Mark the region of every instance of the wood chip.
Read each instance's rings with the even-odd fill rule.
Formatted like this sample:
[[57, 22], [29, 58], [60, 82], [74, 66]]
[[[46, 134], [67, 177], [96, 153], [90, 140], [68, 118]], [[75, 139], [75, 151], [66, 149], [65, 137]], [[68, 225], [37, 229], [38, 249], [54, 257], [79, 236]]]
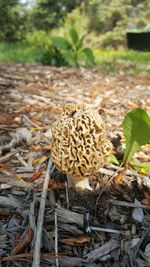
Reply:
[[87, 254], [86, 253], [85, 258], [91, 262], [93, 262], [110, 253], [110, 252], [118, 247], [119, 247], [119, 243], [115, 240], [111, 240], [109, 241], [98, 248], [94, 250], [93, 250]]

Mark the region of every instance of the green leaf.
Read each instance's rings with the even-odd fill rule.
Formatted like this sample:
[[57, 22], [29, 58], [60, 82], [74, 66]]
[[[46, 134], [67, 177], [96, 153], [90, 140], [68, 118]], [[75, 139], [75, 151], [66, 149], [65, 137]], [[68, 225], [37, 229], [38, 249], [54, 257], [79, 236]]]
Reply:
[[81, 37], [78, 42], [76, 46], [78, 51], [79, 50], [82, 48], [83, 48], [83, 41], [85, 37], [85, 35]]
[[72, 65], [72, 64], [74, 61], [74, 54], [72, 50], [70, 50], [72, 49], [68, 50], [63, 53], [62, 53], [65, 59], [68, 63]]
[[53, 42], [53, 44], [52, 42], [53, 47], [65, 50], [68, 50], [70, 48], [70, 44], [67, 40], [62, 37], [53, 37], [51, 38]]
[[146, 162], [138, 163], [132, 162], [132, 164], [131, 165], [136, 167], [143, 168], [147, 171], [150, 172], [150, 162]]
[[110, 162], [114, 164], [119, 165], [119, 162], [116, 157], [112, 154], [109, 159]]
[[122, 125], [123, 127], [126, 145], [125, 153], [124, 154], [123, 163], [126, 164], [131, 160], [135, 152], [139, 151], [142, 145], [146, 144], [149, 140], [150, 142], [150, 118], [147, 114], [143, 109], [138, 108], [133, 110], [126, 115]]
[[94, 65], [95, 63], [93, 53], [91, 49], [89, 48], [84, 48], [84, 50], [83, 48], [81, 52], [85, 54], [86, 58], [88, 63]]
[[74, 44], [76, 45], [79, 39], [77, 31], [74, 29], [70, 29], [69, 34]]

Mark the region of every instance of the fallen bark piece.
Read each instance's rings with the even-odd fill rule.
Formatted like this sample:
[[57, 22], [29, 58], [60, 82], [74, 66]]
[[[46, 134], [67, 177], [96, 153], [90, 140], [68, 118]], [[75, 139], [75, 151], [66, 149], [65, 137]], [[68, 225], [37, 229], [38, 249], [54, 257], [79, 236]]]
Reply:
[[[82, 258], [72, 257], [65, 257], [61, 256], [63, 257], [60, 256], [59, 258], [59, 262], [60, 266], [67, 267], [75, 267], [86, 266], [84, 265], [88, 262]], [[51, 263], [55, 265], [55, 259], [53, 259], [52, 257], [48, 259], [45, 258], [45, 261], [49, 263]]]
[[79, 229], [78, 228], [76, 225], [74, 225], [63, 223], [59, 223], [59, 229], [64, 231], [70, 234], [70, 235], [79, 236], [83, 235], [83, 231], [82, 231]]
[[31, 132], [25, 127], [21, 127], [23, 128], [18, 128], [16, 132], [11, 134], [13, 137], [14, 138], [18, 140], [18, 142], [23, 141], [21, 140], [25, 140], [27, 144], [27, 145], [31, 145], [32, 141], [32, 137]]
[[83, 215], [79, 213], [73, 212], [63, 208], [59, 207], [56, 208], [58, 217], [58, 221], [60, 221], [64, 223], [75, 223], [83, 227], [83, 221], [84, 215]]
[[109, 241], [100, 247], [92, 251], [85, 255], [85, 258], [91, 262], [93, 262], [102, 257], [110, 253], [110, 252], [118, 247], [119, 247], [119, 243], [115, 240], [111, 240]]
[[23, 207], [23, 202], [17, 198], [14, 197], [10, 195], [6, 195], [8, 196], [0, 196], [0, 205], [1, 207], [12, 208], [19, 208]]
[[142, 180], [142, 185], [144, 185], [148, 190], [150, 193], [150, 177], [146, 176], [144, 176], [140, 179]]
[[[132, 212], [132, 216], [134, 220], [141, 223], [142, 222], [144, 218], [144, 214], [143, 209], [138, 207], [139, 208], [134, 208]], [[136, 199], [135, 200], [135, 204], [140, 204], [138, 205], [142, 204]]]
[[0, 174], [0, 183], [4, 183], [10, 185], [14, 187], [23, 188], [27, 190], [33, 190], [33, 185], [30, 183], [24, 182], [26, 181], [21, 181], [12, 176], [8, 176], [4, 174]]
[[144, 253], [147, 261], [150, 265], [150, 244], [149, 242], [145, 248], [145, 249]]

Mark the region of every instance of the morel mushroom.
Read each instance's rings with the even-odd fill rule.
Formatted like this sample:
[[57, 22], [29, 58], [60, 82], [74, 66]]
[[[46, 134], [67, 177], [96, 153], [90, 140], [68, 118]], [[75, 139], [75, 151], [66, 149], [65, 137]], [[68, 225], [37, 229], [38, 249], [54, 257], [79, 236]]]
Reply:
[[52, 128], [52, 141], [51, 158], [54, 163], [59, 170], [67, 175], [69, 184], [74, 184], [75, 188], [85, 190], [85, 189], [92, 190], [91, 186], [89, 184], [88, 177], [92, 174], [98, 172], [99, 168], [106, 164], [111, 153], [112, 147], [111, 143], [106, 137], [105, 128], [105, 124], [101, 116], [98, 111], [91, 107], [80, 104], [76, 104], [70, 103], [65, 106], [59, 118], [53, 123]]

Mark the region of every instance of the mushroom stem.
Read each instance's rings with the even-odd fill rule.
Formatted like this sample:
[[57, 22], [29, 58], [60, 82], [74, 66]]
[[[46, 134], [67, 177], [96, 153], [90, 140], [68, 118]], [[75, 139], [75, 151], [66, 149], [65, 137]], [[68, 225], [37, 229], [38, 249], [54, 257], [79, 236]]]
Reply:
[[90, 185], [89, 183], [89, 179], [88, 178], [80, 179], [77, 178], [68, 174], [67, 175], [68, 187], [71, 188], [69, 187], [74, 187], [76, 191], [82, 191], [86, 190], [93, 191], [93, 189]]
[[68, 188], [76, 187], [75, 186], [74, 177], [72, 175], [68, 174], [66, 175], [67, 177]]

